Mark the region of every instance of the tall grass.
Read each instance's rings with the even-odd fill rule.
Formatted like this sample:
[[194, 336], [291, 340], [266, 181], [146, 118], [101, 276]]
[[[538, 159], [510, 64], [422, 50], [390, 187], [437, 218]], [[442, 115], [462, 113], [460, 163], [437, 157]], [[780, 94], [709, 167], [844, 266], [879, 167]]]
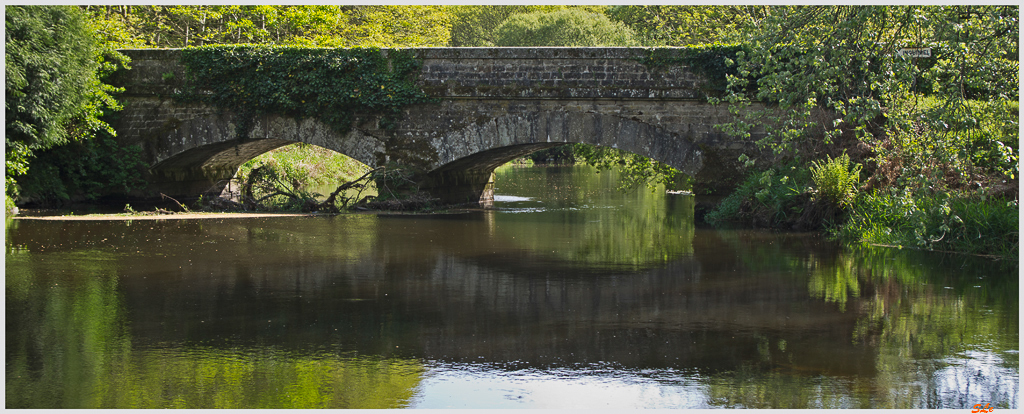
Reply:
[[1017, 201], [985, 199], [937, 192], [930, 193], [906, 189], [891, 188], [870, 194], [863, 194], [854, 201], [849, 219], [832, 230], [835, 235], [844, 240], [872, 244], [912, 247], [930, 250], [947, 251], [1000, 256], [1006, 258], [1017, 258], [1019, 254], [1019, 207]]

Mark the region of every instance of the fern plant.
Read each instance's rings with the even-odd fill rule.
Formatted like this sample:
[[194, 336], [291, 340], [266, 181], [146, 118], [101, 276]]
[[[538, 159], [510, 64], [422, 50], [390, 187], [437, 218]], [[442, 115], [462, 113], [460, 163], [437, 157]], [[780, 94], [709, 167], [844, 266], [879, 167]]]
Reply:
[[858, 185], [860, 178], [861, 164], [850, 165], [850, 157], [845, 153], [835, 158], [827, 157], [827, 160], [814, 161], [810, 168], [812, 179], [818, 190], [818, 197], [828, 200], [840, 207], [849, 205], [856, 195]]

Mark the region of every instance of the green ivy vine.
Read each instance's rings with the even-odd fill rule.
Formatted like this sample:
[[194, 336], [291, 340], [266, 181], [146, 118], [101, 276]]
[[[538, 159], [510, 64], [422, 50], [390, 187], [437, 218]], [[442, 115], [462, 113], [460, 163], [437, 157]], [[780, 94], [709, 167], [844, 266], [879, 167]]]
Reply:
[[370, 48], [315, 48], [248, 45], [186, 47], [182, 52], [181, 60], [185, 68], [186, 80], [184, 90], [177, 98], [186, 101], [198, 101], [235, 111], [241, 120], [236, 127], [236, 138], [247, 139], [256, 115], [273, 113], [298, 118], [317, 118], [340, 133], [347, 133], [351, 128], [355, 113], [381, 115], [379, 127], [391, 128], [404, 106], [433, 101], [412, 80], [421, 63], [410, 51]]

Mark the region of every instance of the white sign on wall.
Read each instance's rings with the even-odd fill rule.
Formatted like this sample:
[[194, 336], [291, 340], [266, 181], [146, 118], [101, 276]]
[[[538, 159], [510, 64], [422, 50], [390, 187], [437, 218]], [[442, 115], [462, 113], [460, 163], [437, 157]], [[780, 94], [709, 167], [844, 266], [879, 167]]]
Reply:
[[931, 48], [902, 48], [896, 53], [900, 56], [906, 56], [912, 58], [926, 58], [931, 57]]

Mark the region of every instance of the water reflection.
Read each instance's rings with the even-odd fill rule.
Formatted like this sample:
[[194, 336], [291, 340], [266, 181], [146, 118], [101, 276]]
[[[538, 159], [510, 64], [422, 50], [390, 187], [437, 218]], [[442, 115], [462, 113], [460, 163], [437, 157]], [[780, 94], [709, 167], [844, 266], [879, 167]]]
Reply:
[[353, 215], [311, 218], [122, 222], [49, 222], [17, 220], [9, 226], [6, 258], [7, 314], [7, 407], [192, 407], [287, 408], [291, 407], [654, 408], [748, 407], [968, 408], [980, 402], [1015, 408], [1018, 395], [1018, 283], [1015, 269], [973, 258], [873, 249], [844, 249], [815, 235], [739, 230], [696, 229], [692, 223], [692, 199], [647, 192], [616, 193], [613, 176], [573, 170], [510, 169], [499, 171], [499, 194], [520, 198], [496, 202], [497, 210], [434, 216]]
[[[684, 407], [693, 408], [712, 408], [705, 397], [707, 388], [701, 375], [669, 369], [655, 370], [632, 370], [598, 364], [577, 368], [528, 369], [511, 370], [484, 364], [430, 364], [431, 375], [420, 384], [421, 393], [412, 401], [415, 408], [442, 409], [469, 408], [485, 406], [494, 408], [543, 409], [574, 407], [609, 409], [651, 409]], [[445, 398], [451, 395], [460, 395], [459, 399]]]

